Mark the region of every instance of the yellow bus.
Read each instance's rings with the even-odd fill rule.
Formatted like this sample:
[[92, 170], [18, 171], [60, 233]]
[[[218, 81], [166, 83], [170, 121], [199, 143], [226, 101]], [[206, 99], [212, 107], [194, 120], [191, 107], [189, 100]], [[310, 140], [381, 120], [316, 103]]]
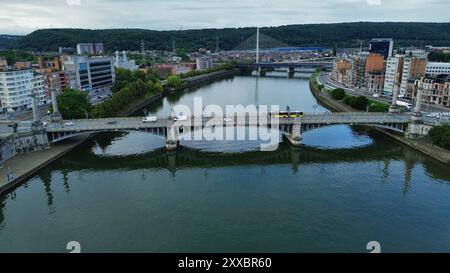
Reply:
[[271, 113], [270, 112], [269, 117], [274, 118], [280, 118], [284, 119], [289, 118], [303, 118], [304, 116], [304, 112], [293, 111], [291, 112], [283, 111], [281, 112]]

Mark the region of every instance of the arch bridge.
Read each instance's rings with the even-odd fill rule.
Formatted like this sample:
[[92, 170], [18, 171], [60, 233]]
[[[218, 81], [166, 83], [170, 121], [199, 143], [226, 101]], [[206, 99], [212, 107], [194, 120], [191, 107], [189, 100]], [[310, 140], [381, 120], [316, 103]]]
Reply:
[[303, 133], [313, 130], [328, 126], [343, 124], [354, 125], [365, 125], [378, 127], [401, 133], [407, 132], [410, 116], [406, 114], [366, 113], [357, 112], [353, 113], [345, 113], [306, 114], [303, 118], [268, 118], [267, 115], [257, 116], [237, 116], [228, 118], [206, 117], [190, 117], [186, 120], [182, 121], [175, 121], [171, 118], [159, 118], [154, 122], [143, 122], [143, 118], [136, 117], [80, 120], [64, 121], [50, 124], [44, 129], [49, 141], [55, 143], [81, 134], [90, 133], [114, 131], [142, 131], [161, 136], [166, 138], [166, 147], [169, 149], [175, 149], [179, 144], [181, 134], [207, 128], [228, 127], [264, 127], [279, 130], [283, 135], [292, 145], [297, 146], [302, 144]]

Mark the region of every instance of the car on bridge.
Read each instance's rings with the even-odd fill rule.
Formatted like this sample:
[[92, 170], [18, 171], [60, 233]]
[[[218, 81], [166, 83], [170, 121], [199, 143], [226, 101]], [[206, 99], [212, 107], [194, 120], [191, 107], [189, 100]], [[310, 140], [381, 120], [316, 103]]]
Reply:
[[174, 121], [187, 121], [188, 119], [189, 118], [185, 115], [178, 115], [180, 116], [176, 116], [174, 119]]
[[63, 125], [68, 126], [73, 126], [76, 124], [73, 122], [67, 122]]
[[155, 122], [157, 122], [157, 117], [151, 116], [147, 117], [146, 116], [143, 120], [144, 123]]

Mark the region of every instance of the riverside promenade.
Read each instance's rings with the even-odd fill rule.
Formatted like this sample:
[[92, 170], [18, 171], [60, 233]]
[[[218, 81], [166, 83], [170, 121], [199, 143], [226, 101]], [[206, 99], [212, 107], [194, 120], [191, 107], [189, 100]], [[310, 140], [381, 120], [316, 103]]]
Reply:
[[[51, 146], [51, 149], [25, 154], [18, 155], [11, 159], [4, 162], [0, 168], [0, 195], [14, 188], [14, 187], [30, 177], [37, 171], [58, 159], [75, 148], [89, 137], [88, 135], [82, 135]], [[8, 183], [7, 179], [8, 171], [11, 170], [14, 178], [14, 182]]]

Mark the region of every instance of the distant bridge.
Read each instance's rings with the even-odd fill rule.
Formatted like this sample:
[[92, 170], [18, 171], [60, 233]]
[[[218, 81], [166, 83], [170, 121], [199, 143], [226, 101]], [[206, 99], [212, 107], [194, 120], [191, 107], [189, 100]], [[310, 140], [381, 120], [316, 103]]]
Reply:
[[180, 134], [206, 128], [217, 127], [266, 127], [278, 130], [284, 135], [291, 144], [296, 145], [302, 145], [303, 133], [316, 129], [337, 124], [364, 125], [374, 126], [402, 133], [407, 131], [410, 120], [410, 116], [406, 114], [398, 114], [394, 115], [382, 113], [365, 113], [357, 112], [355, 113], [333, 113], [306, 115], [302, 118], [292, 118], [280, 119], [260, 118], [257, 116], [240, 116], [232, 118], [196, 117], [190, 117], [184, 121], [175, 121], [171, 118], [160, 118], [155, 122], [143, 122], [142, 118], [135, 117], [131, 118], [115, 118], [82, 120], [64, 121], [61, 123], [53, 123], [45, 128], [48, 138], [50, 142], [57, 142], [78, 135], [86, 133], [113, 131], [141, 131], [150, 133], [161, 136], [166, 138], [167, 148], [172, 149], [178, 146]]
[[333, 61], [317, 60], [312, 61], [304, 61], [296, 63], [254, 63], [238, 64], [234, 66], [239, 69], [240, 69], [242, 73], [255, 71], [259, 71], [258, 72], [260, 76], [265, 76], [267, 72], [276, 70], [283, 69], [288, 73], [289, 77], [293, 77], [296, 72], [312, 72], [319, 68], [326, 69], [333, 69]]

